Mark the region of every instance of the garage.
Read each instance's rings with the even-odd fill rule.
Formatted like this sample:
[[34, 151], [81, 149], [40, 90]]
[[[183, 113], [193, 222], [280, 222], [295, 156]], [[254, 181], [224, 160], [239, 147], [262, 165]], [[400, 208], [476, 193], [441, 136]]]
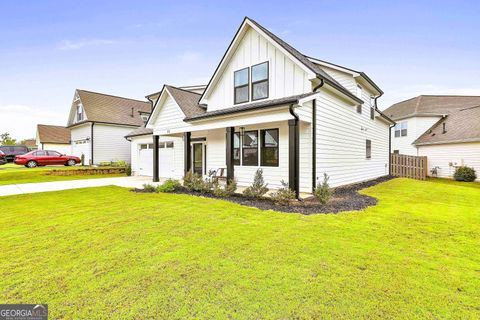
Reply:
[[82, 139], [82, 140], [73, 141], [72, 146], [72, 155], [76, 156], [80, 158], [81, 158], [82, 154], [84, 155], [85, 163], [85, 164], [89, 164], [90, 154], [90, 149], [91, 149], [90, 145], [90, 141], [86, 139]]
[[[172, 178], [174, 175], [174, 141], [165, 141], [163, 142], [159, 142], [159, 176], [162, 178]], [[139, 162], [138, 173], [140, 175], [149, 176], [153, 176], [153, 143], [145, 143], [139, 145], [139, 155], [138, 164]]]

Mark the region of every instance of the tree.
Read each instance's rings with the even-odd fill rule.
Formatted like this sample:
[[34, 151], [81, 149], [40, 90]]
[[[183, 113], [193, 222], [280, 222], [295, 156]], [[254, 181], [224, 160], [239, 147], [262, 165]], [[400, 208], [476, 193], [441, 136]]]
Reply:
[[16, 139], [13, 139], [8, 132], [4, 132], [6, 133], [0, 134], [0, 144], [3, 145], [15, 145], [16, 143]]

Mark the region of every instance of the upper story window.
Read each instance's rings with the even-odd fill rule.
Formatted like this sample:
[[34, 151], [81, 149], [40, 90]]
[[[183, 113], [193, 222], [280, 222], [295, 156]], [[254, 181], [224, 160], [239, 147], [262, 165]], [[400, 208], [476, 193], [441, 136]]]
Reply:
[[269, 70], [268, 61], [263, 63], [252, 66], [252, 100], [257, 100], [261, 99], [268, 98], [269, 90], [268, 91], [269, 83], [268, 78]]
[[373, 121], [374, 120], [375, 114], [375, 97], [371, 96], [370, 99], [370, 117]]
[[81, 104], [79, 104], [78, 106], [77, 104], [76, 111], [76, 116], [77, 122], [82, 121], [84, 118], [83, 108]]
[[407, 121], [405, 121], [403, 122], [397, 123], [395, 126], [395, 137], [402, 137], [407, 136], [407, 128], [408, 130], [407, 123], [408, 125]]
[[253, 66], [238, 70], [234, 72], [234, 104], [236, 104], [268, 98], [269, 94], [269, 65], [267, 61]]
[[234, 72], [234, 103], [237, 104], [250, 101], [249, 100], [249, 67], [242, 69]]
[[[362, 97], [362, 87], [358, 85], [357, 84], [356, 93], [357, 97], [361, 99]], [[356, 109], [357, 113], [362, 114], [362, 106], [363, 105], [359, 104]]]
[[144, 123], [145, 124], [147, 123], [149, 116], [148, 114], [142, 114], [141, 116], [142, 120]]

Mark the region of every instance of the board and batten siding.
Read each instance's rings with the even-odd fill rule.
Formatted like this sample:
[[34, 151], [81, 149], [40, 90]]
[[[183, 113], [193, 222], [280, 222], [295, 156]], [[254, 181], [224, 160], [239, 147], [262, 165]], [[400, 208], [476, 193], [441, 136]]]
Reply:
[[265, 38], [254, 30], [250, 28], [246, 33], [223, 71], [207, 99], [208, 111], [217, 110], [234, 106], [234, 71], [238, 70], [268, 61], [269, 63], [269, 95], [268, 99], [273, 99], [286, 97], [304, 93], [311, 91], [311, 84], [305, 71], [284, 54]]
[[455, 171], [455, 166], [465, 165], [474, 168], [477, 174], [477, 181], [480, 181], [480, 142], [474, 142], [470, 143], [466, 143], [444, 144], [432, 145], [418, 146], [418, 156], [427, 156], [428, 170], [428, 174], [431, 175], [430, 170], [435, 167], [439, 167], [437, 171], [438, 173], [438, 177], [447, 178], [452, 178]]
[[396, 120], [397, 123], [407, 122], [407, 136], [401, 137], [395, 137], [395, 128], [392, 128], [392, 139], [391, 141], [392, 147], [391, 149], [393, 153], [397, 149], [400, 154], [410, 155], [415, 156], [419, 155], [417, 148], [413, 143], [416, 139], [420, 136], [442, 118], [440, 117], [411, 117], [404, 119], [400, 120]]
[[[387, 175], [389, 171], [388, 165], [389, 163], [388, 136], [389, 125], [378, 118], [370, 120], [369, 101], [364, 104], [362, 114], [358, 114], [355, 107], [349, 106], [331, 95], [322, 92], [317, 101], [317, 181], [322, 181], [324, 172], [330, 176], [329, 182], [332, 187], [355, 183]], [[371, 140], [371, 159], [366, 159], [366, 139]]]
[[97, 164], [102, 162], [123, 161], [130, 163], [131, 157], [130, 149], [131, 147], [130, 142], [125, 139], [125, 136], [132, 131], [134, 127], [119, 126], [100, 124], [96, 123], [93, 128], [94, 136], [93, 142], [94, 150], [94, 163]]

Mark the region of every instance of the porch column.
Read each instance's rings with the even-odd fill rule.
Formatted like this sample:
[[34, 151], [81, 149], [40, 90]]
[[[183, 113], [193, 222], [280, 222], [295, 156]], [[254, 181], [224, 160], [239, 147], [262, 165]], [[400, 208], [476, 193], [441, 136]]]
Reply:
[[186, 175], [191, 169], [191, 132], [185, 132], [184, 135], [184, 174]]
[[227, 183], [230, 183], [234, 178], [234, 154], [233, 150], [234, 144], [234, 136], [235, 128], [233, 127], [230, 127], [226, 128], [226, 164], [227, 170], [226, 168]]
[[299, 127], [297, 118], [288, 120], [289, 132], [289, 186], [291, 190], [295, 192], [297, 199], [299, 196]]
[[159, 136], [157, 135], [153, 135], [153, 182], [159, 182]]

